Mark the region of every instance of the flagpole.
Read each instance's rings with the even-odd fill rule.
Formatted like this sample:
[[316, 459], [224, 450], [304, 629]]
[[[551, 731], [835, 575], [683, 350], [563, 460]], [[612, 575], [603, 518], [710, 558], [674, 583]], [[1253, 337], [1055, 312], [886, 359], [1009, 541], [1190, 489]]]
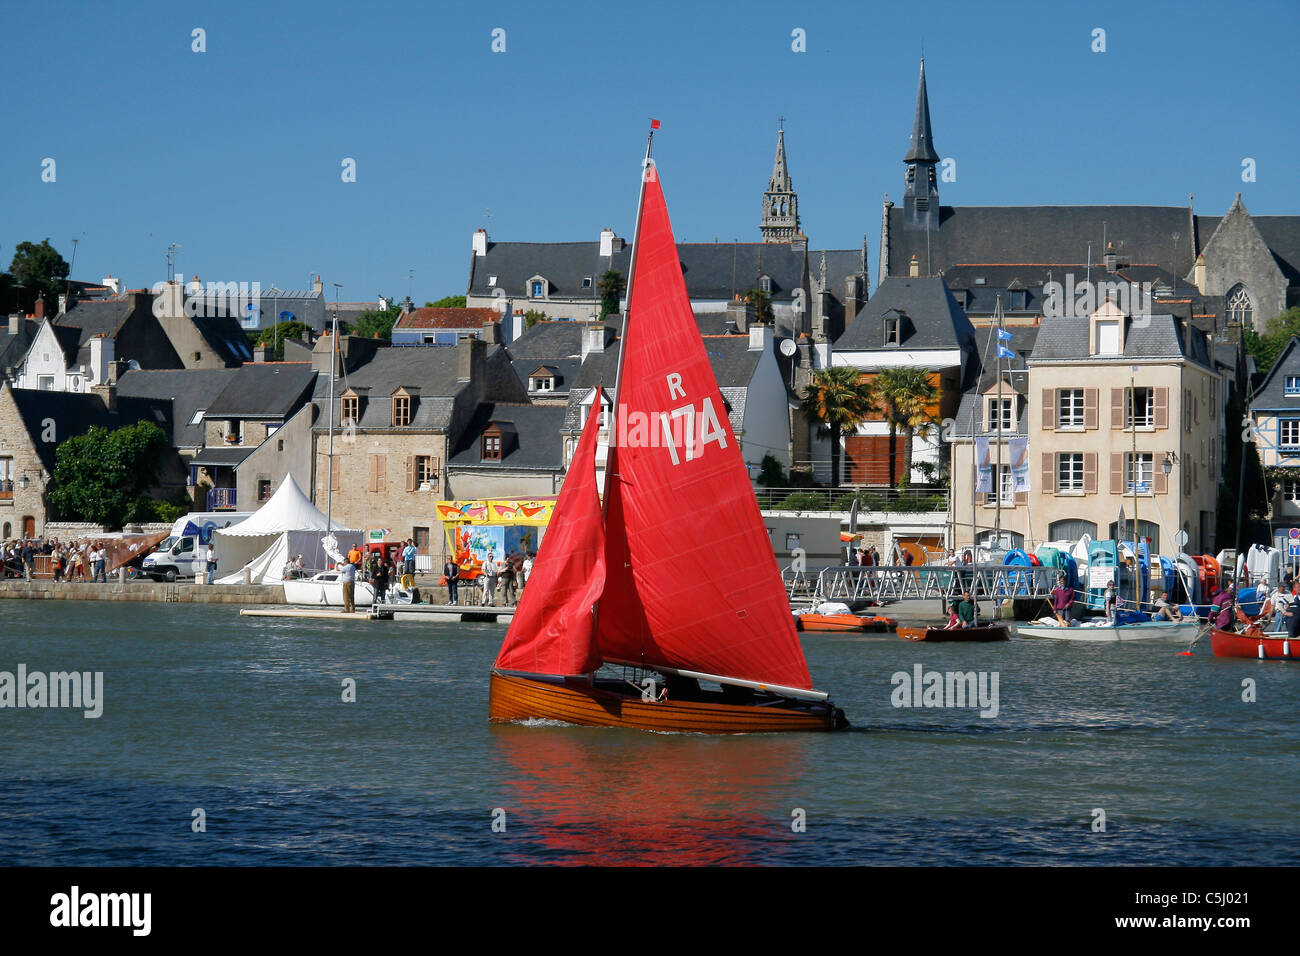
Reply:
[[998, 384], [996, 425], [997, 431], [997, 465], [994, 470], [995, 514], [994, 547], [1001, 547], [1001, 529], [1002, 443], [1003, 399], [1002, 360], [1002, 314], [1000, 293], [996, 300], [996, 351]]

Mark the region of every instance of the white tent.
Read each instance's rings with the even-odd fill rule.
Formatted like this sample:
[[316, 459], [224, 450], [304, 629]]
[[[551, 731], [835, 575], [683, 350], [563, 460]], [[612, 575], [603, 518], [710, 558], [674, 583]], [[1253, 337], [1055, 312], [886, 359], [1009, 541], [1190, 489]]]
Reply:
[[328, 522], [325, 514], [314, 506], [290, 475], [286, 475], [278, 491], [248, 519], [216, 533], [216, 546], [219, 568], [223, 576], [216, 580], [222, 584], [242, 584], [246, 568], [252, 583], [274, 584], [283, 581], [283, 567], [293, 557], [301, 553], [304, 569], [315, 570], [325, 569], [330, 561], [321, 540], [331, 530], [342, 549], [362, 543], [363, 535], [359, 530], [345, 528], [337, 522]]

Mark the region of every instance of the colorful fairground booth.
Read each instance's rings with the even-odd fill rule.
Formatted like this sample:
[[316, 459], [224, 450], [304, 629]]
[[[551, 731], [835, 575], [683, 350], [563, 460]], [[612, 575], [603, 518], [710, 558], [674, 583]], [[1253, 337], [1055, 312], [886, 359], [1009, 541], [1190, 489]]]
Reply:
[[462, 580], [477, 577], [486, 557], [490, 551], [496, 560], [513, 553], [536, 554], [552, 514], [558, 495], [524, 499], [493, 499], [442, 501], [436, 503], [438, 520], [442, 523], [446, 548], [460, 567]]

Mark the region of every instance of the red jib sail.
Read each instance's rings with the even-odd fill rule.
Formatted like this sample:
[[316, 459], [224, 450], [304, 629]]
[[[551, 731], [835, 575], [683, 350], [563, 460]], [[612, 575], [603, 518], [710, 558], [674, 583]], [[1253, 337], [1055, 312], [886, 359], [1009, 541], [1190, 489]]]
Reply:
[[595, 455], [600, 423], [599, 389], [595, 406], [583, 430], [537, 558], [496, 661], [496, 668], [550, 675], [581, 675], [595, 670], [601, 663], [596, 643], [593, 605], [601, 594], [605, 582], [604, 527], [595, 474]]
[[809, 690], [811, 681], [775, 559], [727, 413], [691, 309], [656, 168], [648, 164], [621, 369], [616, 398], [615, 447], [610, 449], [607, 469], [606, 582], [598, 613], [599, 652], [607, 660], [673, 668]]

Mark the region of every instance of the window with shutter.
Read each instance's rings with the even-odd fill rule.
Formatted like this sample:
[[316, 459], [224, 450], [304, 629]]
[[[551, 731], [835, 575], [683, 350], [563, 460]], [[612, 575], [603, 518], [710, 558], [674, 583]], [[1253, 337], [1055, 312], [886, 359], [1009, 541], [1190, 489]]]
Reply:
[[1110, 453], [1110, 492], [1114, 495], [1123, 495], [1123, 484], [1124, 473], [1123, 464], [1124, 455], [1120, 453]]
[[1097, 472], [1098, 462], [1097, 453], [1093, 452], [1089, 452], [1084, 454], [1084, 493], [1087, 495], [1097, 493]]
[[1090, 430], [1098, 429], [1098, 412], [1099, 388], [1085, 388], [1084, 393], [1084, 428]]
[[1041, 455], [1042, 466], [1041, 483], [1044, 494], [1050, 494], [1056, 492], [1055, 475], [1055, 467], [1054, 454], [1045, 452]]
[[[1168, 421], [1169, 387], [1158, 387], [1148, 390], [1153, 393], [1153, 408], [1151, 418], [1151, 422], [1156, 429], [1168, 429]], [[1195, 417], [1195, 406], [1193, 402], [1194, 415]]]
[[415, 469], [415, 461], [413, 456], [407, 456], [405, 460], [405, 491], [410, 492], [415, 491], [417, 487]]
[[339, 455], [329, 456], [330, 476], [330, 491], [335, 492], [341, 490], [341, 459]]
[[1042, 395], [1042, 426], [1044, 430], [1053, 430], [1057, 427], [1055, 389], [1044, 389]]
[[1110, 389], [1111, 403], [1111, 430], [1122, 430], [1124, 426], [1125, 396], [1126, 389], [1114, 388]]

